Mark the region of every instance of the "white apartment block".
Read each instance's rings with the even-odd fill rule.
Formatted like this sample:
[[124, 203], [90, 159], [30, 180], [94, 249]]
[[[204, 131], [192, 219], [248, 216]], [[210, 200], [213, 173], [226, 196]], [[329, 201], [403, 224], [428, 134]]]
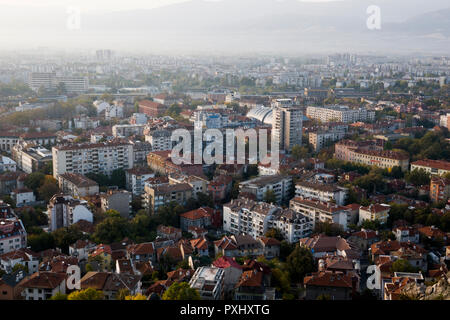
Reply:
[[219, 300], [223, 299], [224, 289], [224, 269], [220, 268], [212, 267], [201, 267], [197, 268], [189, 283], [190, 287], [198, 290], [199, 293], [202, 300]]
[[258, 201], [263, 201], [266, 193], [268, 190], [272, 190], [275, 194], [278, 203], [280, 203], [284, 200], [288, 199], [289, 195], [291, 191], [292, 181], [292, 176], [272, 175], [268, 175], [266, 176], [261, 176], [254, 178], [250, 180], [244, 181], [239, 184], [239, 188], [240, 192], [250, 193], [255, 195]]
[[368, 220], [370, 221], [374, 221], [376, 220], [382, 223], [386, 223], [388, 219], [389, 216], [390, 206], [386, 204], [372, 204], [367, 207], [360, 207], [359, 210], [359, 224], [360, 224], [364, 221]]
[[291, 242], [297, 242], [300, 238], [308, 236], [311, 232], [313, 227], [313, 221], [309, 218], [289, 209], [283, 209], [277, 206], [262, 202], [257, 202], [247, 199], [242, 198], [235, 199], [223, 206], [223, 230], [236, 235], [245, 234], [252, 236], [254, 238], [264, 236], [267, 231], [272, 228], [278, 229], [283, 235], [285, 239]]
[[295, 193], [296, 197], [301, 197], [305, 199], [309, 199], [318, 200], [324, 202], [333, 202], [339, 205], [344, 205], [349, 189], [329, 184], [316, 183], [305, 181], [298, 181], [295, 188], [296, 189]]
[[131, 169], [133, 166], [133, 147], [131, 143], [118, 141], [110, 141], [112, 142], [63, 145], [57, 146], [52, 148], [53, 160], [53, 176], [57, 179], [60, 174], [67, 173], [78, 173], [84, 175], [88, 173], [101, 173], [109, 176], [115, 169]]
[[142, 136], [144, 133], [145, 124], [122, 124], [120, 125], [114, 125], [112, 128], [112, 133], [114, 137], [126, 137], [134, 135], [137, 135]]
[[342, 131], [334, 131], [330, 132], [310, 132], [309, 135], [309, 143], [313, 146], [315, 151], [317, 152], [321, 150], [322, 148], [327, 146], [331, 143], [340, 140], [344, 138], [346, 134], [346, 132]]
[[[279, 150], [290, 152], [295, 145], [302, 145], [302, 138], [303, 112], [298, 108], [293, 107], [289, 106], [283, 106], [281, 107], [275, 107], [273, 110], [272, 135], [275, 140], [275, 143], [278, 143]], [[279, 101], [276, 103], [280, 103]]]
[[311, 106], [307, 107], [306, 113], [308, 118], [319, 120], [324, 123], [327, 122], [337, 122], [352, 123], [361, 121], [362, 122], [372, 122], [375, 118], [375, 112], [366, 110], [365, 108], [351, 109], [347, 106], [337, 105], [332, 106], [322, 107], [315, 107]]
[[305, 216], [311, 218], [313, 225], [313, 229], [316, 223], [325, 223], [336, 224], [340, 225], [345, 232], [347, 229], [349, 224], [353, 223], [354, 217], [352, 217], [350, 210], [344, 207], [340, 206], [327, 202], [321, 202], [317, 200], [312, 200], [304, 199], [297, 197], [290, 201], [290, 209], [300, 213]]
[[146, 135], [145, 136], [145, 141], [150, 143], [152, 146], [152, 151], [160, 151], [171, 150], [172, 148], [171, 132], [166, 130], [158, 130], [150, 132]]

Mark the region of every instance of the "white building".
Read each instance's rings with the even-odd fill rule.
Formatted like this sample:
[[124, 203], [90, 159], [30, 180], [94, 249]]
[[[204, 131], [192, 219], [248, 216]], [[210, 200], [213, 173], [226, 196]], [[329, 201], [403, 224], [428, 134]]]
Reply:
[[295, 145], [302, 145], [302, 133], [303, 117], [303, 113], [301, 109], [289, 106], [286, 106], [279, 101], [278, 100], [276, 105], [283, 105], [280, 107], [275, 107], [273, 111], [272, 136], [275, 140], [275, 143], [278, 143], [279, 150], [283, 150], [290, 152]]
[[68, 227], [73, 224], [77, 223], [78, 221], [83, 220], [93, 223], [93, 216], [92, 212], [88, 209], [88, 205], [87, 201], [83, 200], [79, 200], [67, 195], [54, 195], [50, 201], [47, 208], [47, 213], [49, 220], [50, 230], [53, 231], [63, 227]]
[[15, 172], [16, 170], [17, 165], [15, 161], [8, 157], [0, 155], [0, 172], [4, 172], [7, 171], [11, 172]]
[[334, 204], [327, 202], [321, 202], [317, 200], [310, 200], [297, 197], [290, 201], [290, 209], [300, 213], [312, 219], [314, 229], [315, 224], [320, 222], [340, 225], [345, 232], [349, 224], [354, 223], [355, 217], [353, 217], [351, 211], [347, 208]]
[[317, 152], [319, 151], [324, 147], [329, 145], [333, 142], [340, 140], [344, 138], [346, 134], [346, 132], [342, 131], [333, 131], [329, 132], [310, 132], [309, 135], [309, 143], [314, 147], [314, 151]]
[[305, 199], [311, 199], [318, 200], [324, 202], [333, 202], [339, 205], [344, 205], [348, 193], [348, 189], [334, 185], [328, 184], [316, 183], [305, 181], [298, 181], [295, 188], [296, 189], [295, 194], [297, 197], [301, 197]]
[[223, 227], [224, 231], [237, 235], [244, 234], [250, 235], [254, 238], [264, 236], [268, 230], [273, 228], [277, 229], [281, 232], [285, 239], [293, 243], [304, 237], [308, 236], [312, 232], [313, 226], [313, 221], [309, 218], [301, 214], [289, 209], [283, 209], [277, 206], [262, 202], [257, 202], [247, 199], [234, 199], [223, 206]]
[[321, 107], [315, 107], [311, 106], [307, 107], [306, 113], [308, 118], [319, 120], [322, 122], [337, 122], [352, 123], [360, 121], [363, 122], [372, 122], [375, 118], [375, 111], [370, 111], [364, 108], [355, 109], [351, 109], [347, 106], [337, 105], [331, 105], [333, 106]]
[[133, 147], [131, 143], [122, 141], [109, 141], [111, 142], [63, 145], [57, 146], [52, 148], [53, 160], [53, 176], [57, 179], [59, 174], [68, 173], [78, 173], [84, 175], [91, 172], [109, 175], [115, 170], [120, 169], [131, 169], [133, 166]]
[[112, 128], [112, 133], [114, 137], [127, 137], [133, 135], [138, 135], [140, 136], [144, 134], [144, 132], [145, 124], [122, 124], [118, 125], [114, 125]]
[[258, 201], [263, 201], [267, 191], [271, 190], [274, 192], [277, 202], [280, 203], [284, 200], [288, 199], [290, 195], [292, 184], [292, 176], [272, 175], [266, 176], [261, 176], [254, 178], [250, 180], [244, 181], [239, 184], [239, 188], [240, 192], [244, 192], [254, 194]]
[[367, 207], [360, 207], [359, 210], [359, 224], [367, 220], [371, 221], [375, 221], [376, 220], [382, 223], [386, 223], [389, 216], [390, 206], [386, 204], [372, 204]]
[[171, 150], [172, 148], [171, 132], [167, 130], [157, 130], [149, 132], [146, 136], [145, 134], [145, 141], [150, 143], [152, 146], [152, 151], [160, 151]]
[[12, 192], [11, 195], [16, 204], [17, 208], [18, 207], [31, 204], [37, 201], [32, 190], [25, 188], [21, 188], [23, 189], [17, 189]]
[[210, 267], [201, 267], [197, 268], [189, 283], [190, 287], [196, 289], [199, 293], [202, 300], [219, 300], [223, 299], [224, 291], [224, 270], [220, 268]]

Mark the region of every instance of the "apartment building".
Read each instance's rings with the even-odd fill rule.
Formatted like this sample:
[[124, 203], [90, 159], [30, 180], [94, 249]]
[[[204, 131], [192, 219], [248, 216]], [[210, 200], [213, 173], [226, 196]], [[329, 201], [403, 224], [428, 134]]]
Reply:
[[304, 181], [298, 181], [295, 187], [296, 191], [295, 192], [296, 197], [301, 197], [305, 199], [309, 199], [318, 200], [324, 202], [333, 202], [340, 206], [344, 205], [348, 193], [348, 189], [332, 184], [327, 184], [319, 183]]
[[166, 105], [157, 102], [146, 100], [144, 100], [139, 102], [139, 113], [143, 113], [151, 117], [159, 117], [164, 115], [167, 110], [168, 109]]
[[411, 163], [411, 171], [423, 169], [424, 170], [432, 175], [437, 175], [441, 176], [446, 174], [450, 172], [450, 161], [425, 159], [423, 160], [419, 160]]
[[167, 130], [154, 130], [156, 131], [152, 131], [145, 135], [145, 141], [151, 144], [152, 148], [152, 151], [157, 151], [172, 150], [172, 147], [171, 132]]
[[344, 140], [335, 144], [335, 158], [340, 160], [372, 166], [377, 166], [384, 169], [390, 169], [394, 167], [400, 167], [404, 171], [408, 170], [409, 166], [409, 154], [387, 150], [383, 150], [379, 148], [373, 149], [369, 149], [373, 142], [368, 141], [364, 142], [357, 142], [349, 140]]
[[65, 88], [68, 93], [81, 93], [86, 92], [89, 88], [89, 82], [88, 77], [82, 76], [59, 76], [55, 73], [34, 72], [30, 74], [28, 84], [32, 90], [37, 91], [42, 87], [46, 89], [56, 89], [59, 83], [63, 83]]
[[278, 229], [287, 240], [294, 242], [303, 237], [307, 236], [312, 231], [313, 223], [310, 219], [291, 210], [283, 209], [277, 206], [262, 202], [258, 202], [242, 198], [234, 199], [223, 206], [223, 230], [236, 235], [242, 234], [246, 234], [255, 238], [264, 236], [267, 231], [272, 228]]
[[23, 224], [21, 220], [15, 217], [11, 217], [7, 219], [0, 218], [0, 254], [3, 254], [20, 249], [21, 248], [26, 248], [27, 244], [27, 233]]
[[131, 207], [132, 195], [129, 191], [123, 190], [114, 190], [110, 189], [105, 193], [100, 194], [101, 206], [102, 211], [114, 210], [120, 213], [121, 217], [128, 218], [131, 212]]
[[292, 186], [292, 176], [274, 175], [269, 175], [267, 176], [261, 176], [245, 181], [241, 182], [239, 185], [239, 189], [241, 193], [249, 193], [255, 195], [257, 201], [263, 201], [266, 193], [268, 190], [272, 190], [275, 194], [276, 199], [278, 204], [288, 199], [290, 195]]
[[287, 105], [287, 106], [283, 104], [274, 108], [273, 112], [272, 135], [276, 144], [278, 142], [279, 150], [283, 150], [289, 153], [295, 145], [302, 145], [302, 129], [303, 113], [301, 109]]
[[223, 299], [224, 293], [224, 271], [222, 268], [210, 267], [201, 267], [197, 268], [194, 274], [189, 282], [190, 287], [196, 289], [199, 293], [202, 300], [219, 300]]
[[359, 210], [359, 224], [367, 220], [371, 221], [375, 221], [376, 220], [383, 224], [386, 223], [389, 216], [390, 206], [386, 204], [372, 204], [367, 207], [360, 207]]
[[66, 173], [58, 176], [58, 182], [60, 190], [64, 193], [72, 196], [78, 198], [83, 197], [92, 196], [99, 193], [99, 187], [98, 183], [82, 175], [74, 173]]
[[52, 148], [53, 162], [53, 176], [57, 179], [60, 174], [69, 173], [76, 173], [84, 175], [88, 173], [101, 173], [109, 176], [114, 170], [121, 169], [131, 169], [133, 166], [133, 147], [131, 143], [122, 141], [109, 141], [111, 142], [97, 143], [77, 144], [63, 145], [57, 146]]
[[182, 205], [186, 203], [189, 198], [192, 198], [193, 190], [192, 186], [186, 183], [182, 183], [180, 184], [164, 184], [153, 186], [146, 185], [144, 189], [145, 191], [143, 195], [143, 204], [144, 208], [145, 208], [155, 214], [159, 208], [173, 201], [177, 202]]
[[430, 182], [430, 200], [434, 202], [443, 202], [450, 198], [450, 179], [448, 179], [441, 177], [432, 177], [431, 181]]
[[309, 138], [309, 143], [314, 147], [314, 151], [317, 152], [321, 150], [323, 148], [330, 145], [333, 142], [340, 140], [344, 138], [346, 134], [346, 132], [342, 131], [337, 131], [327, 132], [319, 131], [317, 132], [311, 132], [308, 134]]
[[20, 142], [13, 146], [11, 151], [13, 159], [16, 161], [18, 168], [25, 172], [29, 174], [33, 172], [38, 171], [46, 166], [52, 162], [52, 152], [49, 150], [41, 146], [30, 145], [24, 142], [20, 143]]
[[290, 209], [300, 213], [305, 216], [311, 218], [314, 228], [316, 223], [320, 222], [340, 225], [345, 232], [349, 224], [354, 223], [356, 218], [348, 208], [327, 202], [322, 202], [318, 200], [313, 200], [296, 197], [290, 201]]
[[375, 111], [370, 111], [364, 108], [351, 109], [347, 106], [339, 105], [334, 105], [332, 106], [328, 106], [316, 107], [310, 106], [306, 108], [307, 117], [311, 119], [315, 119], [320, 121], [324, 123], [327, 122], [333, 122], [337, 121], [346, 123], [363, 122], [370, 122], [374, 121], [375, 117]]
[[152, 170], [147, 167], [143, 166], [139, 166], [125, 171], [126, 179], [126, 189], [131, 192], [135, 196], [140, 196], [144, 191], [145, 181], [150, 178], [154, 178], [155, 174]]
[[121, 124], [117, 125], [112, 126], [112, 133], [114, 137], [126, 137], [134, 135], [142, 136], [144, 132], [145, 124]]
[[54, 231], [60, 228], [68, 227], [76, 223], [81, 220], [84, 220], [93, 223], [93, 216], [92, 212], [88, 209], [88, 205], [87, 201], [83, 200], [75, 199], [72, 196], [60, 194], [52, 197], [47, 207], [47, 214], [49, 218], [49, 227], [50, 231]]

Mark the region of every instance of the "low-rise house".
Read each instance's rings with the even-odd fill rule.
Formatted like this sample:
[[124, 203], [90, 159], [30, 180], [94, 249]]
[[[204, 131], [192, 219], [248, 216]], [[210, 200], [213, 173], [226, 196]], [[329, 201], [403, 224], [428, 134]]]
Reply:
[[196, 238], [198, 239], [194, 239], [190, 240], [190, 243], [195, 253], [196, 253], [200, 256], [209, 256], [209, 245], [207, 240], [205, 239], [207, 238]]
[[359, 260], [361, 256], [361, 252], [357, 246], [351, 242], [339, 236], [335, 237], [330, 237], [323, 235], [319, 235], [309, 238], [304, 238], [300, 240], [300, 246], [310, 249], [312, 253], [315, 258], [321, 258], [328, 255], [336, 255], [346, 257], [352, 259]]
[[264, 276], [263, 271], [252, 270], [243, 272], [235, 288], [235, 292], [234, 296], [235, 300], [267, 300], [265, 295]]
[[444, 242], [448, 240], [447, 238], [447, 234], [438, 228], [434, 226], [425, 226], [418, 229], [419, 234], [424, 238], [426, 238], [432, 240], [443, 240]]
[[66, 273], [69, 266], [78, 266], [79, 260], [75, 257], [73, 257], [64, 255], [60, 255], [58, 256], [45, 259], [43, 260], [39, 266], [39, 271], [48, 271], [62, 273]]
[[203, 207], [198, 209], [187, 212], [180, 215], [180, 226], [183, 231], [188, 231], [190, 227], [197, 227], [206, 228], [210, 226], [213, 213], [214, 213], [214, 209], [212, 209], [207, 207]]
[[21, 293], [22, 297], [26, 300], [47, 300], [57, 293], [66, 294], [66, 273], [48, 272], [44, 272], [37, 272], [28, 277], [25, 278], [17, 285], [23, 289]]
[[94, 262], [97, 264], [100, 270], [110, 270], [112, 267], [113, 260], [111, 247], [109, 245], [99, 244], [95, 249], [95, 250], [90, 253], [88, 257], [88, 261], [92, 264]]
[[305, 277], [303, 281], [306, 289], [306, 294], [305, 298], [308, 300], [317, 300], [318, 297], [323, 296], [328, 296], [332, 300], [351, 300], [354, 287], [351, 276], [345, 275], [340, 272], [324, 271], [320, 271]]
[[234, 257], [238, 256], [238, 252], [239, 252], [237, 245], [232, 238], [225, 236], [221, 239], [216, 241], [214, 241], [214, 245], [215, 253], [216, 256], [220, 254], [225, 257]]
[[140, 262], [149, 262], [147, 261], [155, 262], [156, 258], [156, 249], [153, 242], [148, 242], [147, 243], [133, 244], [128, 246], [127, 249], [127, 255], [126, 253], [127, 258], [133, 260], [131, 261]]
[[365, 251], [374, 243], [379, 241], [380, 239], [377, 231], [368, 230], [364, 229], [361, 229], [360, 231], [352, 233], [348, 240], [353, 243], [359, 248], [363, 251]]
[[11, 192], [11, 196], [16, 204], [17, 207], [25, 206], [26, 205], [30, 205], [36, 202], [36, 198], [32, 190], [28, 188], [22, 188], [20, 189], [16, 189]]
[[416, 284], [423, 286], [424, 280], [422, 273], [403, 273], [395, 272], [393, 277], [388, 281], [384, 282], [383, 292], [384, 292], [383, 296], [383, 300], [401, 300], [402, 293], [402, 289], [411, 284]]
[[0, 279], [0, 300], [20, 300], [24, 298], [21, 295], [21, 288], [17, 285], [29, 274], [22, 270], [18, 270], [12, 273], [3, 275]]
[[157, 229], [157, 236], [158, 236], [162, 238], [176, 241], [182, 238], [182, 230], [174, 227], [168, 226], [159, 225]]
[[104, 295], [104, 300], [115, 300], [120, 290], [125, 289], [130, 291], [130, 295], [134, 295], [142, 293], [141, 284], [141, 276], [124, 273], [119, 274], [107, 272], [88, 272], [80, 281], [81, 289], [93, 288], [93, 289], [102, 291]]
[[1, 269], [7, 273], [11, 273], [14, 267], [19, 264], [27, 268], [29, 274], [32, 274], [38, 271], [39, 261], [39, 255], [26, 248], [22, 248], [17, 250], [16, 250], [0, 255], [0, 265]]
[[259, 237], [258, 236], [257, 241], [259, 241], [263, 249], [263, 253], [264, 257], [269, 259], [277, 257], [279, 257], [280, 253], [280, 248], [281, 242], [278, 240], [274, 238], [263, 237]]
[[209, 193], [212, 197], [214, 202], [218, 202], [222, 201], [226, 199], [228, 194], [231, 192], [232, 186], [232, 177], [227, 175], [218, 175], [220, 176], [215, 176], [212, 181], [208, 184], [208, 191]]
[[69, 253], [70, 255], [78, 258], [78, 260], [82, 261], [83, 260], [87, 260], [90, 252], [96, 247], [95, 243], [92, 242], [88, 240], [77, 240], [75, 243], [69, 246]]
[[224, 289], [226, 293], [227, 293], [234, 289], [235, 286], [238, 282], [242, 274], [243, 270], [242, 266], [236, 262], [234, 258], [223, 256], [213, 262], [212, 265], [213, 267], [220, 268], [224, 270]]
[[395, 235], [397, 241], [402, 242], [406, 242], [419, 243], [419, 233], [417, 229], [412, 227], [401, 226], [399, 227], [394, 228], [393, 232]]

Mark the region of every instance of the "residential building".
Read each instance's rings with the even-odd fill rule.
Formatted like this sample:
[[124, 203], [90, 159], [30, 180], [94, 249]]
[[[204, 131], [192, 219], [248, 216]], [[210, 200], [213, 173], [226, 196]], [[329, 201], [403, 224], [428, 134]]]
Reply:
[[318, 131], [316, 132], [309, 132], [308, 134], [309, 138], [309, 142], [313, 147], [315, 152], [319, 151], [323, 148], [329, 146], [334, 142], [342, 139], [346, 136], [346, 132], [344, 131], [338, 131], [324, 132]]
[[359, 224], [367, 220], [370, 221], [378, 221], [383, 224], [385, 224], [386, 223], [389, 216], [390, 206], [386, 204], [371, 204], [367, 207], [360, 206], [359, 211]]
[[4, 254], [21, 248], [25, 248], [27, 245], [27, 233], [23, 224], [21, 220], [14, 217], [6, 218], [0, 218], [0, 254]]
[[99, 187], [98, 183], [80, 174], [76, 173], [66, 173], [58, 175], [58, 182], [60, 190], [64, 193], [76, 198], [81, 198], [95, 195], [99, 193]]
[[419, 160], [411, 163], [411, 171], [423, 169], [424, 170], [432, 175], [437, 175], [442, 176], [450, 172], [450, 161], [425, 159], [423, 160]]
[[159, 208], [160, 207], [174, 201], [180, 204], [185, 204], [188, 199], [192, 197], [193, 189], [190, 185], [186, 183], [180, 184], [167, 184], [159, 185], [152, 187], [146, 185], [144, 189], [146, 191], [143, 195], [143, 205], [146, 209], [151, 211], [152, 213], [156, 213]]
[[144, 191], [145, 181], [150, 178], [154, 178], [155, 174], [152, 170], [145, 166], [139, 166], [125, 171], [126, 177], [126, 189], [131, 192], [134, 196], [141, 196]]
[[8, 157], [0, 155], [0, 173], [3, 172], [15, 172], [17, 167], [17, 162]]
[[343, 274], [342, 272], [320, 271], [312, 274], [305, 277], [303, 281], [306, 289], [306, 294], [305, 298], [308, 300], [316, 300], [320, 296], [329, 296], [331, 300], [351, 300], [354, 289], [353, 281], [351, 276]]
[[104, 212], [110, 210], [114, 210], [120, 213], [121, 217], [128, 218], [131, 212], [131, 207], [132, 195], [129, 191], [123, 190], [114, 190], [110, 189], [105, 193], [100, 193], [101, 203], [101, 208]]
[[126, 137], [135, 135], [138, 136], [142, 136], [144, 131], [145, 125], [146, 124], [117, 124], [119, 125], [114, 125], [112, 128], [112, 133], [114, 137]]
[[201, 208], [184, 213], [180, 215], [180, 226], [183, 231], [188, 231], [190, 227], [198, 227], [205, 228], [210, 226], [211, 224], [212, 215], [214, 214], [214, 209], [206, 207], [201, 207]]
[[345, 232], [347, 229], [348, 225], [352, 223], [352, 216], [350, 211], [348, 208], [341, 206], [328, 202], [323, 202], [316, 200], [304, 199], [300, 197], [295, 197], [290, 202], [290, 209], [300, 213], [305, 216], [310, 218], [313, 223], [313, 229], [317, 223], [325, 223], [340, 225]]
[[13, 157], [17, 163], [17, 167], [23, 171], [29, 174], [43, 169], [47, 166], [52, 162], [52, 152], [44, 147], [31, 145], [31, 147], [25, 143], [19, 143], [14, 145], [11, 151]]
[[152, 151], [157, 151], [172, 150], [173, 144], [171, 139], [172, 133], [168, 130], [154, 130], [145, 135], [145, 141], [151, 144], [152, 147]]
[[45, 272], [37, 272], [28, 277], [24, 278], [19, 284], [19, 286], [24, 289], [21, 294], [25, 300], [49, 300], [53, 296], [58, 293], [66, 294], [66, 273], [49, 272], [43, 271]]
[[139, 112], [142, 113], [146, 114], [148, 116], [156, 118], [164, 115], [168, 108], [166, 105], [157, 102], [146, 100], [144, 100], [139, 102]]
[[225, 294], [233, 290], [238, 282], [243, 272], [243, 269], [241, 265], [234, 260], [236, 259], [226, 256], [222, 256], [213, 262], [212, 265], [214, 267], [219, 268], [224, 270], [224, 286]]
[[92, 288], [103, 292], [105, 300], [116, 300], [119, 292], [124, 289], [129, 291], [131, 295], [136, 295], [142, 293], [142, 289], [141, 288], [142, 284], [140, 275], [137, 275], [125, 273], [120, 273], [120, 274], [109, 272], [88, 272], [80, 281], [81, 289], [85, 289]]
[[60, 228], [67, 227], [71, 225], [76, 223], [81, 220], [85, 220], [92, 223], [93, 221], [93, 213], [89, 210], [87, 201], [83, 200], [75, 199], [71, 196], [62, 194], [57, 194], [51, 198], [47, 207], [47, 214], [49, 218], [49, 228], [52, 232]]
[[450, 179], [448, 179], [441, 177], [437, 177], [433, 176], [431, 179], [430, 184], [430, 200], [434, 202], [446, 202], [450, 197]]
[[370, 111], [364, 108], [351, 109], [347, 106], [337, 105], [332, 106], [316, 107], [311, 106], [307, 107], [306, 112], [307, 118], [319, 120], [324, 123], [327, 122], [333, 122], [337, 121], [346, 123], [363, 122], [370, 122], [374, 121], [375, 117], [375, 111]]
[[224, 291], [224, 270], [220, 268], [210, 267], [201, 267], [197, 269], [189, 282], [190, 287], [196, 289], [199, 293], [202, 300], [219, 300], [223, 299]]
[[267, 191], [271, 190], [274, 192], [277, 202], [280, 203], [285, 200], [289, 199], [292, 188], [292, 176], [274, 175], [270, 175], [268, 176], [261, 176], [239, 183], [239, 189], [241, 193], [247, 193], [255, 195], [256, 200], [261, 201], [265, 200], [265, 196]]
[[13, 199], [17, 207], [21, 207], [27, 205], [31, 205], [35, 203], [36, 202], [36, 198], [32, 190], [27, 188], [23, 188], [19, 189], [16, 189], [11, 192], [11, 196]]
[[123, 141], [110, 141], [112, 142], [82, 144], [60, 145], [52, 148], [53, 160], [53, 176], [57, 179], [59, 175], [66, 173], [76, 173], [84, 175], [88, 173], [100, 173], [110, 176], [114, 170], [121, 169], [131, 169], [133, 166], [133, 147], [130, 143]]
[[331, 184], [327, 184], [311, 182], [307, 181], [300, 181], [296, 183], [295, 190], [295, 197], [301, 197], [305, 199], [309, 199], [318, 200], [322, 202], [333, 202], [340, 206], [344, 205], [346, 199], [348, 194], [348, 189]]
[[290, 106], [282, 106], [280, 107], [275, 107], [273, 112], [272, 135], [280, 150], [290, 152], [295, 145], [302, 145], [302, 129], [303, 113], [301, 109]]

